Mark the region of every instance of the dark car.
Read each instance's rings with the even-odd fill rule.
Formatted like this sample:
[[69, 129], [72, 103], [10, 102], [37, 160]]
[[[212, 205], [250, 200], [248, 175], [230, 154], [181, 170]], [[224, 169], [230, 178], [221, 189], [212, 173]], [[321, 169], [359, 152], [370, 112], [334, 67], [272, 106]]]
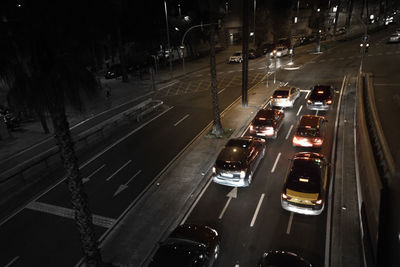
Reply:
[[270, 251], [265, 253], [264, 253], [262, 257], [259, 262], [258, 267], [312, 267], [312, 265], [304, 259], [296, 254], [291, 252], [283, 251]]
[[250, 59], [254, 59], [260, 56], [258, 52], [256, 51], [257, 50], [252, 48], [250, 49], [249, 50], [248, 58]]
[[116, 64], [111, 66], [110, 67], [107, 71], [105, 75], [105, 78], [108, 79], [116, 78], [122, 76], [122, 66], [120, 64]]
[[284, 112], [280, 110], [271, 108], [266, 108], [258, 111], [250, 126], [249, 130], [251, 135], [276, 138], [279, 130], [283, 124]]
[[150, 266], [153, 267], [161, 267], [168, 266], [185, 267], [189, 266], [198, 267], [208, 267], [212, 266], [218, 257], [219, 253], [220, 236], [218, 235], [217, 231], [208, 226], [187, 224], [185, 224], [177, 227], [166, 240], [161, 243], [159, 248], [153, 257]]
[[288, 211], [308, 215], [318, 215], [322, 213], [325, 203], [325, 196], [327, 187], [328, 171], [328, 165], [323, 155], [318, 153], [306, 152], [302, 152], [295, 154], [292, 160], [285, 179], [281, 196], [281, 204], [282, 208]]
[[329, 110], [333, 106], [334, 96], [334, 89], [332, 86], [328, 85], [317, 85], [312, 89], [307, 101], [307, 108], [311, 110]]
[[264, 43], [261, 47], [261, 49], [263, 53], [263, 54], [267, 54], [271, 53], [274, 49], [275, 48], [275, 44], [269, 43]]
[[220, 153], [213, 168], [213, 181], [216, 183], [229, 186], [240, 187], [246, 187], [251, 183], [254, 173], [261, 160], [265, 154], [265, 140], [259, 138], [248, 136], [230, 139]]
[[322, 116], [310, 115], [303, 115], [301, 118], [293, 137], [292, 142], [292, 146], [307, 147], [316, 147], [318, 148], [322, 146], [324, 140], [326, 128], [325, 130], [325, 122], [327, 122], [326, 118]]

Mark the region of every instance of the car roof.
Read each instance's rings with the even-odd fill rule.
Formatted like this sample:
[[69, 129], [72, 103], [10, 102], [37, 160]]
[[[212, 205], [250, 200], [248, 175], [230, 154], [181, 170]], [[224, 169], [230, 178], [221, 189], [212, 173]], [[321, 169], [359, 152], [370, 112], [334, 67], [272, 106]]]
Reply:
[[273, 118], [278, 110], [279, 113], [279, 110], [270, 108], [266, 108], [268, 109], [260, 109], [256, 115], [256, 118], [261, 117], [265, 117], [266, 119], [271, 118]]
[[278, 87], [275, 91], [282, 91], [287, 90], [288, 91], [292, 88], [294, 87], [288, 86], [282, 86]]
[[309, 126], [313, 128], [317, 128], [318, 125], [321, 118], [320, 116], [312, 115], [303, 115], [300, 120], [299, 125], [299, 127], [302, 127]]

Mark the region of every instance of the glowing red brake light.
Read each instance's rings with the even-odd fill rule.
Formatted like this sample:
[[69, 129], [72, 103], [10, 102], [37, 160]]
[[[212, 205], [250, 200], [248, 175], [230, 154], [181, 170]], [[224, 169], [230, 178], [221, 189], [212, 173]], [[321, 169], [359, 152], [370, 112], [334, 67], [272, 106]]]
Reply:
[[332, 100], [329, 100], [325, 103], [329, 104], [332, 104]]

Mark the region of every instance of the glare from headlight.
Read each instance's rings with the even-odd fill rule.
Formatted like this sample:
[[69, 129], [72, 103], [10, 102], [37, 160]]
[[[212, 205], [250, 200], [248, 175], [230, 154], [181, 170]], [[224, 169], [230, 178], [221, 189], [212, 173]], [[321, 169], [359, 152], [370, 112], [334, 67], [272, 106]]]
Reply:
[[215, 175], [216, 171], [216, 167], [214, 165], [212, 168], [212, 171]]

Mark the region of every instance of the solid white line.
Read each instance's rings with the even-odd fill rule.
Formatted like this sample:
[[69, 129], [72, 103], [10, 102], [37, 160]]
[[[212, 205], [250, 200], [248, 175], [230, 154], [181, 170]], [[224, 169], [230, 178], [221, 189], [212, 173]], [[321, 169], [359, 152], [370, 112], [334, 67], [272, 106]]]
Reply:
[[263, 193], [261, 196], [257, 206], [251, 222], [250, 225], [250, 227], [253, 227], [255, 222], [260, 208], [264, 198], [265, 194]]
[[[69, 208], [65, 208], [60, 206], [53, 205], [41, 202], [32, 202], [27, 205], [28, 209], [46, 213], [70, 219], [75, 219], [75, 210]], [[93, 214], [93, 224], [100, 227], [109, 228], [114, 224], [115, 220], [116, 219], [101, 216]]]
[[125, 184], [126, 185], [127, 185], [137, 176], [142, 172], [142, 170], [138, 170]]
[[205, 187], [204, 187], [194, 203], [193, 204], [180, 224], [180, 225], [184, 224], [191, 213], [193, 209], [194, 209], [198, 202], [201, 198], [211, 183], [212, 181], [212, 179], [210, 178]]
[[271, 168], [271, 172], [272, 174], [275, 170], [277, 164], [281, 155], [281, 152], [279, 152], [277, 156], [272, 169]]
[[175, 80], [177, 81], [175, 81], [171, 82], [165, 86], [157, 89], [158, 91], [169, 87], [173, 85], [174, 85], [180, 81]]
[[288, 234], [289, 236], [290, 232], [293, 219], [293, 217], [294, 213], [292, 212], [291, 211], [290, 216], [286, 232], [286, 234]]
[[306, 95], [304, 99], [307, 99], [309, 94], [310, 94], [311, 90], [308, 90]]
[[223, 92], [226, 88], [223, 89], [218, 92], [218, 94], [219, 94]]
[[97, 173], [99, 171], [107, 165], [104, 164], [101, 166], [93, 172], [88, 176], [82, 179], [83, 181], [83, 183], [85, 183], [89, 181], [91, 177]]
[[226, 203], [219, 216], [218, 219], [222, 219], [223, 216], [226, 210], [229, 205], [230, 202], [232, 198], [230, 197], [229, 197]]
[[301, 105], [296, 115], [297, 117], [301, 111], [303, 107], [303, 105]]
[[176, 126], [184, 120], [189, 117], [189, 114], [185, 115], [184, 117], [174, 124], [174, 126]]
[[3, 267], [9, 267], [10, 266], [20, 258], [20, 256], [17, 256], [13, 259], [6, 265]]
[[105, 180], [109, 181], [110, 180], [119, 172], [130, 163], [131, 163], [132, 160], [128, 160], [126, 163], [117, 170], [110, 176]]
[[290, 128], [285, 138], [287, 140], [290, 134], [292, 129], [293, 129], [293, 123], [290, 127]]
[[246, 134], [250, 127], [250, 124], [246, 129], [241, 135], [242, 138], [245, 134]]

